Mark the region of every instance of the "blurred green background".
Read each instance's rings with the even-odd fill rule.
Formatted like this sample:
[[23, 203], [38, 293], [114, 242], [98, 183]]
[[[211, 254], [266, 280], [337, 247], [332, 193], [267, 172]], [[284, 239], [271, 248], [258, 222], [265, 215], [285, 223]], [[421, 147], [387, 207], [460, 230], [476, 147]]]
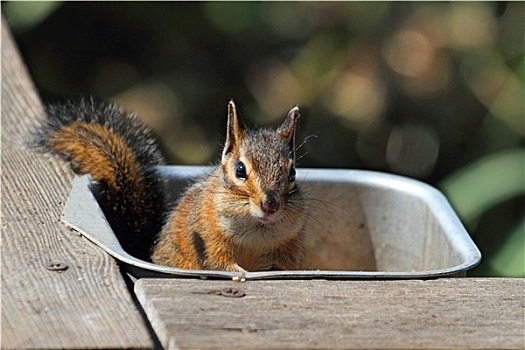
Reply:
[[173, 164], [210, 164], [218, 160], [224, 135], [227, 101], [234, 98], [247, 125], [277, 125], [292, 106], [300, 105], [302, 117], [298, 131], [300, 140], [316, 134], [301, 149], [300, 166], [369, 169], [405, 175], [434, 185], [446, 194], [484, 256], [483, 261], [470, 275], [524, 277], [524, 198], [524, 2], [122, 2], [3, 2], [1, 11], [8, 22], [43, 100], [48, 103], [79, 95], [93, 95], [118, 102], [144, 119], [159, 134]]

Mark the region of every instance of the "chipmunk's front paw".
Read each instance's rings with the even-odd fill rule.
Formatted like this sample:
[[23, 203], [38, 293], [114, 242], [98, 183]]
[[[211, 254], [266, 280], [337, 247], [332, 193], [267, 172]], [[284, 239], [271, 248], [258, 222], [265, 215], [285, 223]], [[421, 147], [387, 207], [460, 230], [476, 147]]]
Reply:
[[225, 270], [227, 271], [234, 272], [239, 272], [246, 273], [247, 271], [236, 263], [234, 263], [232, 264], [227, 266]]

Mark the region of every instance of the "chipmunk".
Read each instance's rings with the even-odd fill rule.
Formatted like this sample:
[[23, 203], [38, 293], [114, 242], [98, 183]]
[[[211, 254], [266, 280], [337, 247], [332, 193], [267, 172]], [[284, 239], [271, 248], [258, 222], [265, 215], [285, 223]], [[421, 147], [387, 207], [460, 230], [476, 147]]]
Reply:
[[303, 230], [306, 208], [305, 198], [296, 182], [294, 138], [296, 123], [300, 115], [298, 107], [292, 108], [277, 130], [265, 129], [250, 130], [240, 121], [234, 101], [229, 102], [227, 112], [227, 135], [220, 163], [213, 170], [199, 179], [188, 188], [172, 209], [168, 209], [163, 191], [163, 183], [156, 170], [157, 166], [165, 163], [160, 147], [152, 132], [133, 114], [125, 112], [116, 105], [97, 102], [93, 99], [84, 99], [80, 101], [46, 107], [47, 119], [36, 132], [36, 144], [45, 151], [62, 155], [77, 173], [88, 174], [101, 186], [101, 206], [126, 252], [159, 265], [189, 269], [236, 271], [251, 271], [300, 269], [303, 257]]

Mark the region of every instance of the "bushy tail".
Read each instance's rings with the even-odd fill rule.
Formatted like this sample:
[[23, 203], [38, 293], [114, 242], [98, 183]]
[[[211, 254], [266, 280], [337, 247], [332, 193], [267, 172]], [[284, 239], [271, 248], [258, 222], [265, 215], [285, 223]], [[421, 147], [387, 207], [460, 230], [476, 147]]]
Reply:
[[144, 260], [149, 260], [150, 250], [162, 226], [165, 212], [165, 207], [162, 184], [154, 167], [165, 163], [159, 146], [150, 129], [145, 126], [135, 115], [123, 112], [117, 105], [98, 102], [93, 99], [84, 99], [77, 101], [71, 101], [61, 105], [52, 105], [46, 108], [47, 119], [36, 134], [36, 144], [46, 151], [60, 155], [69, 162], [76, 173], [90, 174], [100, 187], [99, 202], [124, 249], [129, 253]]

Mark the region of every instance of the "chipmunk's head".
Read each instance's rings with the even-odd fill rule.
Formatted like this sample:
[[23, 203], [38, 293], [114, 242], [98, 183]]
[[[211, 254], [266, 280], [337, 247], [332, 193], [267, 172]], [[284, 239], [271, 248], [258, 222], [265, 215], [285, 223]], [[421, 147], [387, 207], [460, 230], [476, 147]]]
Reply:
[[266, 129], [251, 130], [244, 127], [239, 118], [235, 104], [232, 100], [228, 106], [228, 118], [227, 135], [222, 157], [221, 165], [229, 193], [235, 196], [239, 206], [237, 212], [243, 212], [246, 221], [251, 221], [260, 226], [302, 219], [303, 209], [302, 198], [296, 183], [295, 156], [294, 142], [296, 122], [300, 115], [298, 107], [292, 108], [283, 122], [276, 130]]

